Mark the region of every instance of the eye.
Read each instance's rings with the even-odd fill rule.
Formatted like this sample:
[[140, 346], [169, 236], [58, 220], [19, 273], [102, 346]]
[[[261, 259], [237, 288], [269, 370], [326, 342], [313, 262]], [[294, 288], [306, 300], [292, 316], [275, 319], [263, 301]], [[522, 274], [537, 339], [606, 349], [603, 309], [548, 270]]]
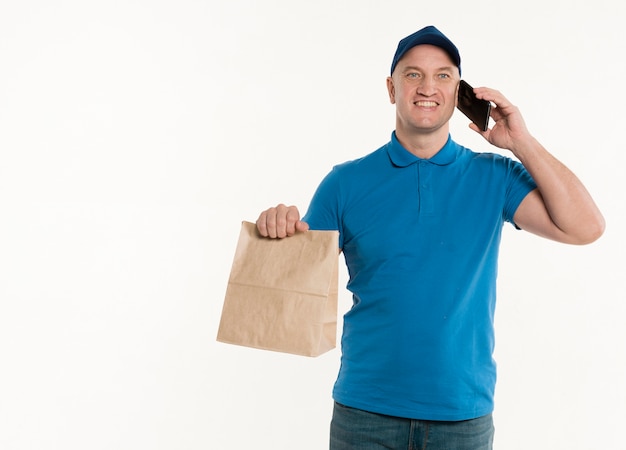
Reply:
[[448, 79], [450, 78], [450, 74], [446, 73], [441, 73], [440, 75], [439, 73], [439, 78], [442, 79]]
[[420, 74], [416, 72], [410, 72], [406, 74], [407, 78], [412, 79], [416, 79], [420, 77]]

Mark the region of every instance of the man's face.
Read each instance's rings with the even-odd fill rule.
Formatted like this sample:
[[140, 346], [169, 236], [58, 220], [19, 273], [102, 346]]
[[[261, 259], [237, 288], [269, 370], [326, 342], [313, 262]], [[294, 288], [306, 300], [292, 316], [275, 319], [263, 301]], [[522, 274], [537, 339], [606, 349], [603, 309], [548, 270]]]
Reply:
[[458, 69], [444, 50], [438, 47], [430, 45], [418, 45], [407, 52], [398, 63], [391, 77], [386, 80], [391, 103], [396, 104], [397, 120], [397, 127], [402, 129], [405, 133], [414, 133], [427, 134], [441, 130], [448, 132], [448, 122], [452, 115], [456, 104], [458, 86], [460, 78]]

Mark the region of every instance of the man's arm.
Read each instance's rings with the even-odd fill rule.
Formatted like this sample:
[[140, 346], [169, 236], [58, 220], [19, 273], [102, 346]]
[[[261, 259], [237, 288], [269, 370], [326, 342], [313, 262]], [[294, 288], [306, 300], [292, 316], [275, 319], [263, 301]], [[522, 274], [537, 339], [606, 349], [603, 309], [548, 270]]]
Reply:
[[514, 217], [515, 223], [521, 228], [533, 233], [559, 242], [582, 245], [595, 241], [604, 233], [605, 221], [597, 206], [583, 184], [569, 169], [546, 150], [528, 131], [518, 108], [513, 105], [499, 92], [488, 88], [475, 88], [476, 96], [492, 102], [497, 106], [491, 110], [495, 125], [484, 133], [473, 124], [469, 126], [480, 134], [493, 145], [510, 150], [521, 162], [536, 182], [538, 189], [529, 193], [519, 206]]

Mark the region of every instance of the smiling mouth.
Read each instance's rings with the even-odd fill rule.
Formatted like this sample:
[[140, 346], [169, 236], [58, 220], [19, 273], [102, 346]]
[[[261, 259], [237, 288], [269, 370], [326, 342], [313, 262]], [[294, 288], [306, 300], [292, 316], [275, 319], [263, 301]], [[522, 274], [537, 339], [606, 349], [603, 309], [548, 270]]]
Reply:
[[419, 107], [425, 107], [429, 108], [432, 107], [436, 107], [438, 104], [436, 102], [432, 101], [418, 101], [413, 104]]

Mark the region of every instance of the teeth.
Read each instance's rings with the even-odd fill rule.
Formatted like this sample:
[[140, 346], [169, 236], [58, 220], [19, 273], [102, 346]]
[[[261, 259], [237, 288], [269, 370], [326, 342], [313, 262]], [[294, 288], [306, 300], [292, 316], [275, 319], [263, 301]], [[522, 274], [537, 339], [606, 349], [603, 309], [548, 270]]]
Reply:
[[428, 101], [418, 101], [420, 102], [416, 102], [417, 107], [418, 106], [425, 107], [434, 107], [438, 104], [436, 102]]

